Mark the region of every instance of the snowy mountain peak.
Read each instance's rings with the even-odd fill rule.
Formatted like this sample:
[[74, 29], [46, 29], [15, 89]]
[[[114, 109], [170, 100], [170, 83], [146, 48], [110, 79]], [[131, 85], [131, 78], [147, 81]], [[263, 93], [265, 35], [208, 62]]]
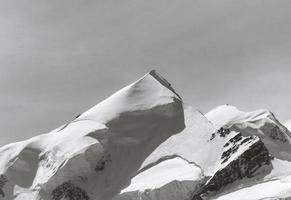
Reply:
[[227, 104], [216, 107], [204, 115], [212, 122], [212, 123], [219, 126], [224, 126], [222, 125], [246, 121], [255, 121], [269, 116], [273, 114], [269, 111], [265, 109], [261, 109], [250, 112], [245, 112], [240, 110], [236, 107], [232, 105]]
[[171, 86], [171, 84], [154, 70], [152, 70], [141, 78], [133, 83], [125, 87], [112, 95], [108, 98], [87, 111], [80, 115], [76, 120], [80, 120], [89, 119], [106, 123], [111, 120], [118, 117], [117, 114], [129, 112], [136, 110], [140, 111], [156, 107], [161, 105], [170, 103], [174, 101], [183, 101], [180, 97]]
[[[65, 125], [50, 132], [24, 141], [7, 145], [0, 148], [0, 200], [178, 200], [223, 199], [229, 195], [235, 197], [226, 199], [245, 199], [246, 190], [252, 190], [256, 197], [246, 199], [264, 199], [268, 197], [291, 197], [291, 167], [290, 132], [275, 117], [272, 113], [266, 110], [258, 110], [251, 112], [244, 112], [231, 105], [222, 105], [212, 110], [205, 115], [192, 107], [184, 104], [169, 82], [153, 69], [137, 81], [125, 87]], [[254, 191], [260, 191], [260, 186], [274, 184], [273, 192], [265, 196]], [[241, 191], [242, 195], [235, 195], [236, 191]]]
[[173, 92], [174, 93], [180, 98], [181, 101], [183, 99], [178, 95], [180, 94], [177, 94], [173, 88], [172, 88], [170, 83], [164, 78], [155, 70], [151, 70], [148, 74], [152, 76], [157, 80], [163, 85]]
[[136, 174], [143, 162], [156, 147], [173, 135], [182, 131], [185, 126], [182, 101], [168, 82], [153, 70], [140, 79], [125, 87], [81, 115], [69, 123], [49, 133], [35, 137], [29, 140], [5, 146], [0, 149], [0, 199], [9, 200], [15, 199], [20, 200], [30, 200], [34, 199], [49, 200], [73, 199], [84, 200], [109, 200], [130, 182], [132, 176]]
[[274, 142], [279, 141], [285, 143], [289, 143], [291, 142], [290, 138], [291, 134], [286, 127], [283, 126], [276, 118], [273, 113], [265, 109], [261, 109], [249, 112], [240, 111], [240, 110], [233, 106], [228, 105], [225, 105], [214, 108], [205, 115], [209, 121], [210, 121], [219, 128], [221, 127], [228, 128], [232, 130], [238, 131], [242, 132], [247, 135], [257, 135], [265, 138], [265, 137], [269, 138]]

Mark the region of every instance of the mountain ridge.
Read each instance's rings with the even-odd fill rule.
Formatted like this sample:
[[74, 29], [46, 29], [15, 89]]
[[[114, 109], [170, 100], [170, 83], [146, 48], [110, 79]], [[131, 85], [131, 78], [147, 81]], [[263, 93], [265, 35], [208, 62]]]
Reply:
[[[291, 169], [290, 131], [277, 120], [274, 114], [266, 110], [260, 110], [249, 112], [240, 111], [233, 106], [227, 105], [216, 107], [204, 115], [193, 107], [185, 104], [180, 96], [166, 79], [153, 70], [129, 85], [123, 88], [88, 110], [82, 113], [70, 122], [50, 132], [24, 141], [6, 145], [0, 148], [0, 200], [138, 200], [166, 200], [227, 199], [233, 197], [237, 193], [252, 192], [250, 199], [275, 198], [291, 198]], [[260, 188], [265, 185], [269, 186], [273, 184], [284, 189], [278, 190], [274, 188], [265, 195]], [[245, 199], [242, 194], [236, 199]]]

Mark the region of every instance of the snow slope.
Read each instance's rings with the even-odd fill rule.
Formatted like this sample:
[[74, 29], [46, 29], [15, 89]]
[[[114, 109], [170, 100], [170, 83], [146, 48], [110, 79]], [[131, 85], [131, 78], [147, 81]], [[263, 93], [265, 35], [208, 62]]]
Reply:
[[199, 182], [202, 178], [202, 173], [200, 168], [193, 163], [189, 163], [189, 162], [180, 157], [170, 157], [167, 159], [159, 162], [146, 170], [144, 170], [137, 174], [131, 181], [130, 186], [121, 191], [121, 194], [115, 197], [114, 200], [137, 199], [154, 199], [156, 200], [161, 199], [174, 200], [178, 199], [183, 200], [187, 200], [191, 198], [193, 193], [197, 188]]
[[206, 157], [202, 158], [201, 153], [209, 153], [211, 144], [205, 150], [202, 146], [207, 144], [211, 135], [215, 130], [213, 125], [198, 111], [190, 106], [184, 106], [185, 123], [186, 127], [183, 131], [170, 137], [162, 143], [146, 158], [136, 176], [133, 177], [130, 185], [122, 190], [113, 200], [123, 200], [127, 199], [136, 200], [161, 200], [165, 199], [170, 200], [177, 200], [175, 199], [187, 200], [191, 199], [193, 195], [205, 178], [205, 171], [208, 167], [207, 163], [215, 164], [215, 160], [211, 160]]
[[279, 158], [283, 160], [291, 160], [290, 153], [291, 134], [288, 129], [279, 122], [274, 115], [274, 114], [267, 110], [263, 110], [263, 109], [250, 112], [244, 112], [239, 110], [233, 106], [229, 105], [224, 105], [216, 108], [212, 110], [205, 115], [212, 123], [219, 127], [223, 127], [228, 128], [235, 131], [241, 132], [243, 135], [248, 136], [255, 135], [261, 138], [265, 144], [274, 156]]
[[288, 129], [279, 122], [272, 113], [266, 110], [258, 110], [251, 112], [243, 112], [233, 106], [227, 105], [220, 106], [212, 110], [205, 115], [192, 107], [183, 103], [181, 98], [166, 80], [153, 70], [137, 81], [125, 87], [68, 123], [47, 133], [24, 141], [6, 145], [0, 148], [0, 200], [178, 200], [225, 199], [266, 199], [291, 198], [291, 154], [290, 133]]
[[219, 127], [232, 128], [238, 130], [242, 130], [250, 135], [257, 135], [263, 137], [267, 137], [271, 138], [274, 142], [279, 141], [286, 143], [290, 143], [290, 138], [291, 134], [286, 127], [281, 124], [270, 111], [262, 109], [250, 112], [244, 112], [239, 110], [235, 107], [230, 105], [222, 105], [210, 111], [205, 115], [209, 121], [210, 121], [214, 124]]
[[[245, 179], [239, 183], [232, 186], [228, 186], [211, 198], [216, 199], [274, 199], [291, 197], [290, 179], [285, 178], [291, 175], [291, 157], [290, 134], [287, 128], [280, 123], [271, 112], [264, 110], [258, 110], [251, 112], [246, 112], [240, 111], [233, 106], [228, 105], [224, 105], [216, 108], [207, 113], [205, 116], [218, 128], [222, 127], [231, 131], [239, 132], [244, 137], [256, 137], [260, 142], [260, 151], [256, 151], [257, 153], [252, 155], [252, 159], [256, 158], [258, 153], [265, 156], [260, 156], [258, 161], [264, 159], [265, 165], [263, 173]], [[266, 159], [267, 151], [270, 155], [272, 159]], [[225, 166], [221, 166], [224, 171]], [[249, 150], [252, 148], [246, 148]]]
[[240, 200], [269, 200], [286, 199], [291, 199], [291, 181], [286, 179], [273, 179], [275, 180], [271, 180], [251, 185], [248, 186], [238, 190], [236, 190], [226, 194], [223, 194], [212, 199], [221, 200], [233, 200], [231, 199]]
[[4, 146], [0, 150], [0, 199], [10, 200], [15, 199], [21, 200], [25, 199], [30, 200], [34, 199], [55, 200], [66, 198], [71, 199], [85, 200], [89, 199], [102, 200], [110, 199], [129, 183], [131, 178], [137, 171], [145, 159], [158, 145], [174, 134], [181, 131], [184, 127], [184, 118], [181, 99], [171, 87], [169, 83], [155, 72], [151, 72], [132, 84], [122, 89], [105, 100], [82, 114], [71, 122], [49, 133], [35, 137], [29, 140]]
[[[149, 200], [172, 199], [190, 200], [196, 193], [205, 192], [210, 190], [208, 184], [217, 189], [223, 188], [220, 184], [229, 184], [240, 178], [236, 176], [232, 179], [225, 172], [233, 172], [233, 175], [239, 170], [233, 167], [233, 163], [240, 162], [242, 168], [245, 167], [245, 172], [242, 170], [240, 174], [243, 177], [254, 174], [257, 170], [257, 165], [253, 165], [253, 162], [245, 158], [254, 152], [259, 156], [254, 156], [254, 160], [260, 164], [264, 165], [265, 161], [268, 165], [269, 159], [268, 151], [264, 151], [264, 147], [257, 136], [243, 136], [239, 133], [235, 131], [226, 131], [219, 129], [206, 119], [201, 113], [190, 106], [184, 105], [185, 125], [185, 129], [181, 132], [170, 137], [156, 148], [149, 156], [142, 165], [142, 167], [136, 176], [132, 179], [131, 184], [120, 193], [114, 200], [122, 200], [126, 199], [137, 200]], [[174, 157], [176, 166], [181, 165], [176, 170], [171, 167]], [[220, 176], [226, 176], [222, 182], [216, 178]], [[176, 177], [178, 169], [183, 178]], [[232, 148], [236, 150], [226, 155]], [[178, 163], [178, 159], [185, 162]], [[164, 164], [164, 168], [157, 167]], [[190, 173], [192, 178], [187, 178]], [[160, 177], [161, 173], [166, 176]], [[185, 170], [193, 168], [191, 171]]]
[[291, 119], [288, 120], [284, 122], [284, 126], [290, 131], [291, 131]]

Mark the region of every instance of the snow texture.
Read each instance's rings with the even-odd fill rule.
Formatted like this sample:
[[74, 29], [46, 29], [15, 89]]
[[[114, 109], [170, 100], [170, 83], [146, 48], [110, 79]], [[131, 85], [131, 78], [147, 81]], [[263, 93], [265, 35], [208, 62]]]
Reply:
[[153, 70], [135, 82], [125, 87], [64, 125], [49, 132], [24, 141], [6, 145], [0, 148], [0, 200], [190, 200], [213, 199], [226, 200], [239, 199], [243, 200], [272, 199], [291, 199], [291, 134], [287, 128], [291, 127], [289, 121], [282, 125], [271, 112], [263, 109], [250, 112], [243, 112], [233, 106], [227, 105], [216, 107], [205, 115], [192, 107], [183, 103], [182, 99], [167, 80]]

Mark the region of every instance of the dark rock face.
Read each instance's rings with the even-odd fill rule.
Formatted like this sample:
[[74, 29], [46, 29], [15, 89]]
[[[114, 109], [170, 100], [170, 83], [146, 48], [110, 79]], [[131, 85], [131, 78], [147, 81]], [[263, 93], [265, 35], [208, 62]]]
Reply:
[[229, 129], [221, 128], [216, 132], [218, 133], [220, 137], [224, 137], [230, 133], [230, 130]]
[[109, 153], [108, 155], [102, 156], [102, 158], [98, 161], [96, 166], [95, 169], [96, 173], [97, 171], [101, 171], [104, 170], [106, 164], [110, 163], [111, 161], [112, 163], [111, 156]]
[[2, 174], [1, 176], [0, 174], [0, 195], [3, 197], [5, 197], [5, 192], [4, 194], [3, 188], [7, 182], [7, 177], [6, 176]]
[[69, 182], [64, 182], [64, 183], [60, 185], [52, 191], [52, 200], [62, 200], [64, 197], [64, 199], [73, 200], [90, 200], [89, 196], [87, 195], [86, 191], [77, 186], [75, 186], [72, 182], [68, 181]]
[[216, 136], [217, 135], [221, 137], [225, 137], [227, 135], [231, 132], [229, 129], [224, 128], [220, 128], [219, 130], [211, 135], [210, 141], [214, 139]]
[[270, 136], [273, 140], [277, 140], [282, 142], [283, 143], [287, 142], [286, 136], [284, 135], [282, 131], [278, 126], [274, 126], [274, 127], [270, 129]]
[[[270, 165], [272, 157], [270, 156], [268, 151], [263, 142], [256, 136], [252, 136], [244, 137], [239, 133], [231, 138], [224, 146], [224, 150], [221, 156], [221, 164], [225, 165], [220, 169], [214, 173], [214, 174], [206, 183], [202, 188], [200, 193], [194, 196], [192, 200], [198, 200], [203, 199], [202, 197], [206, 195], [210, 192], [218, 191], [227, 185], [241, 179], [245, 178], [249, 178], [253, 177], [256, 171], [263, 166]], [[237, 154], [239, 149], [242, 153]]]
[[213, 177], [209, 180], [205, 188], [207, 190], [212, 191], [216, 191], [220, 189], [224, 186], [237, 180], [246, 177], [251, 178], [255, 171], [264, 165], [269, 165], [271, 159], [267, 150], [261, 140], [253, 145], [247, 150], [237, 159], [232, 161], [224, 168], [223, 168], [215, 173]]
[[241, 135], [243, 134], [239, 133], [238, 134], [231, 138], [224, 146], [224, 150], [221, 156], [221, 162], [222, 164], [228, 161], [231, 156], [235, 153], [236, 153], [239, 148], [246, 143], [251, 143], [258, 139], [258, 137], [254, 136], [248, 136], [246, 137]]

